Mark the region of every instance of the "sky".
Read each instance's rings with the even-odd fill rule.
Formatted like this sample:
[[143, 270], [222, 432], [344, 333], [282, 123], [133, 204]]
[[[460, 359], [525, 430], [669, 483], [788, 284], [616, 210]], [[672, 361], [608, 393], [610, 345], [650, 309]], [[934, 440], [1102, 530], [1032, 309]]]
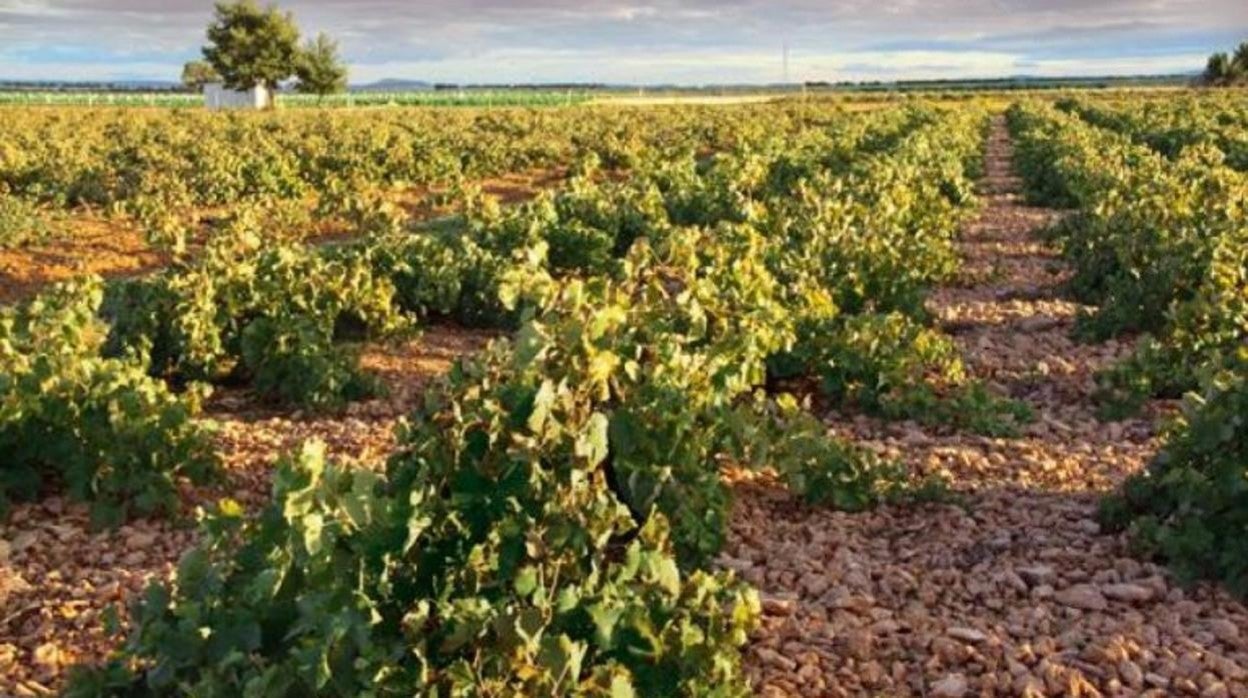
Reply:
[[[789, 80], [877, 80], [1176, 73], [1200, 71], [1208, 55], [1248, 39], [1248, 0], [705, 0], [291, 0], [280, 5], [294, 14], [306, 36], [323, 30], [338, 39], [354, 84], [388, 78], [464, 83], [585, 82], [640, 84], [732, 84], [781, 82], [785, 77], [782, 47], [789, 46]], [[198, 57], [213, 5], [207, 0], [0, 0], [0, 79], [43, 80], [92, 80], [177, 79], [183, 62]]]

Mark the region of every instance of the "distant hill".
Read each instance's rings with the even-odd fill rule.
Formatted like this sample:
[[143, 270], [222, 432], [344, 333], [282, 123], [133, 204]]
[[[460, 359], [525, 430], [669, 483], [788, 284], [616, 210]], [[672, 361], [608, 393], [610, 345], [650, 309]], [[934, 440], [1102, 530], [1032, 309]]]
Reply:
[[0, 79], [0, 89], [23, 91], [85, 91], [136, 92], [168, 91], [181, 89], [180, 83], [162, 80], [123, 79], [108, 81], [52, 81], [8, 80]]
[[384, 79], [365, 84], [351, 85], [349, 89], [354, 92], [364, 92], [383, 91], [387, 92], [420, 91], [433, 89], [433, 84], [424, 81], [390, 78], [392, 79]]
[[[1201, 73], [1197, 71], [1170, 74], [1121, 76], [1045, 77], [1023, 74], [992, 78], [913, 80], [815, 80], [805, 83], [806, 88], [858, 91], [1011, 89], [1033, 89], [1075, 87], [1101, 87], [1187, 84]], [[606, 91], [689, 92], [712, 91], [718, 92], [787, 91], [803, 88], [802, 84], [735, 84], [731, 83], [698, 85], [656, 84], [641, 85], [590, 83], [502, 83], [494, 84], [472, 83], [465, 84], [439, 83], [399, 78], [388, 78], [366, 83], [350, 84], [349, 91], [355, 93], [393, 93], [455, 90], [460, 91], [486, 90], [589, 91]], [[107, 92], [157, 92], [184, 91], [177, 81], [124, 78], [107, 81], [44, 80], [40, 81], [6, 79], [0, 75], [0, 91]], [[288, 84], [282, 88], [283, 93], [291, 89]]]

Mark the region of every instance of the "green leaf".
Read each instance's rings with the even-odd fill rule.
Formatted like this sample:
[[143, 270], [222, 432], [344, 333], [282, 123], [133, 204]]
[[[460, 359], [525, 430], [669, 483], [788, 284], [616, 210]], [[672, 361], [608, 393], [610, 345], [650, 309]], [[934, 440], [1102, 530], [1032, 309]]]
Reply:
[[303, 516], [301, 523], [303, 530], [304, 545], [310, 555], [316, 556], [321, 552], [323, 543], [323, 527], [324, 523], [322, 514], [314, 512]]
[[654, 558], [652, 567], [657, 583], [672, 596], [677, 596], [680, 592], [680, 572], [674, 559], [665, 556]]
[[617, 673], [612, 677], [611, 686], [611, 698], [635, 698], [635, 691], [632, 683], [627, 675]]
[[584, 429], [576, 441], [575, 454], [587, 460], [589, 466], [596, 466], [606, 459], [608, 452], [608, 439], [609, 419], [601, 413], [595, 412], [587, 422]]
[[588, 610], [591, 618], [594, 623], [597, 641], [602, 647], [612, 647], [615, 628], [625, 609], [622, 605], [615, 604], [604, 601], [593, 605]]
[[529, 565], [522, 568], [518, 573], [515, 579], [513, 587], [516, 593], [523, 597], [529, 596], [537, 589], [538, 583], [538, 570], [534, 567]]
[[548, 418], [555, 400], [555, 390], [554, 383], [550, 380], [544, 380], [541, 385], [533, 401], [532, 411], [527, 421], [527, 428], [535, 434], [541, 434]]

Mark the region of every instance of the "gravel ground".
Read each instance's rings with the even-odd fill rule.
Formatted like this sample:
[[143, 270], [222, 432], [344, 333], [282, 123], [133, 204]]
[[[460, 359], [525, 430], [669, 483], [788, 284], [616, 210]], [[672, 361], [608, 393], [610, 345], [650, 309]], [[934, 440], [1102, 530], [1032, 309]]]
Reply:
[[216, 440], [225, 468], [225, 480], [216, 486], [184, 489], [183, 496], [188, 515], [180, 522], [161, 519], [137, 520], [114, 531], [98, 533], [91, 530], [85, 508], [54, 497], [35, 504], [16, 505], [7, 523], [0, 525], [0, 696], [48, 695], [58, 689], [73, 663], [103, 661], [113, 644], [104, 631], [103, 612], [112, 605], [124, 611], [127, 599], [142, 591], [150, 581], [169, 577], [181, 555], [194, 544], [193, 508], [229, 496], [255, 509], [269, 500], [271, 465], [306, 439], [318, 438], [326, 443], [329, 454], [340, 462], [376, 465], [392, 450], [395, 422], [412, 409], [429, 380], [446, 372], [455, 358], [481, 348], [490, 338], [485, 333], [440, 327], [429, 329], [420, 339], [398, 345], [369, 347], [361, 359], [365, 367], [381, 375], [390, 389], [386, 398], [352, 405], [345, 414], [313, 417], [279, 412], [259, 405], [246, 391], [224, 391], [212, 397], [205, 416], [217, 424]]
[[747, 655], [747, 669], [759, 694], [766, 696], [1114, 696], [1149, 695], [1248, 696], [1248, 610], [1213, 587], [1182, 588], [1160, 567], [1130, 558], [1120, 537], [1101, 534], [1094, 517], [1099, 496], [1146, 463], [1159, 446], [1154, 426], [1174, 406], [1155, 403], [1143, 419], [1101, 424], [1094, 418], [1093, 373], [1130, 350], [1127, 344], [1080, 345], [1068, 338], [1078, 306], [1061, 298], [1056, 289], [1066, 275], [1059, 258], [1034, 235], [1059, 214], [1022, 205], [1003, 120], [997, 119], [987, 146], [986, 207], [961, 241], [966, 282], [933, 294], [930, 309], [959, 340], [971, 371], [1001, 392], [1029, 402], [1037, 418], [1019, 437], [1002, 439], [940, 433], [912, 424], [832, 417], [829, 428], [907, 463], [915, 472], [946, 474], [963, 500], [962, 506], [889, 507], [854, 515], [801, 506], [768, 476], [739, 476], [732, 539], [720, 562], [759, 587], [764, 599], [764, 623]]

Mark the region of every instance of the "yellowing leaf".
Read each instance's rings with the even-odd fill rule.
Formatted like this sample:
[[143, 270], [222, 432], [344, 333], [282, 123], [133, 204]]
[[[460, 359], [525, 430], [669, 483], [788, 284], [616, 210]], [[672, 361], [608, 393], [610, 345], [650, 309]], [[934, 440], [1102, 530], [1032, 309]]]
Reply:
[[608, 455], [608, 430], [609, 422], [607, 417], [601, 413], [596, 412], [591, 416], [576, 443], [575, 450], [576, 455], [587, 459], [589, 466], [595, 466], [602, 462]]

